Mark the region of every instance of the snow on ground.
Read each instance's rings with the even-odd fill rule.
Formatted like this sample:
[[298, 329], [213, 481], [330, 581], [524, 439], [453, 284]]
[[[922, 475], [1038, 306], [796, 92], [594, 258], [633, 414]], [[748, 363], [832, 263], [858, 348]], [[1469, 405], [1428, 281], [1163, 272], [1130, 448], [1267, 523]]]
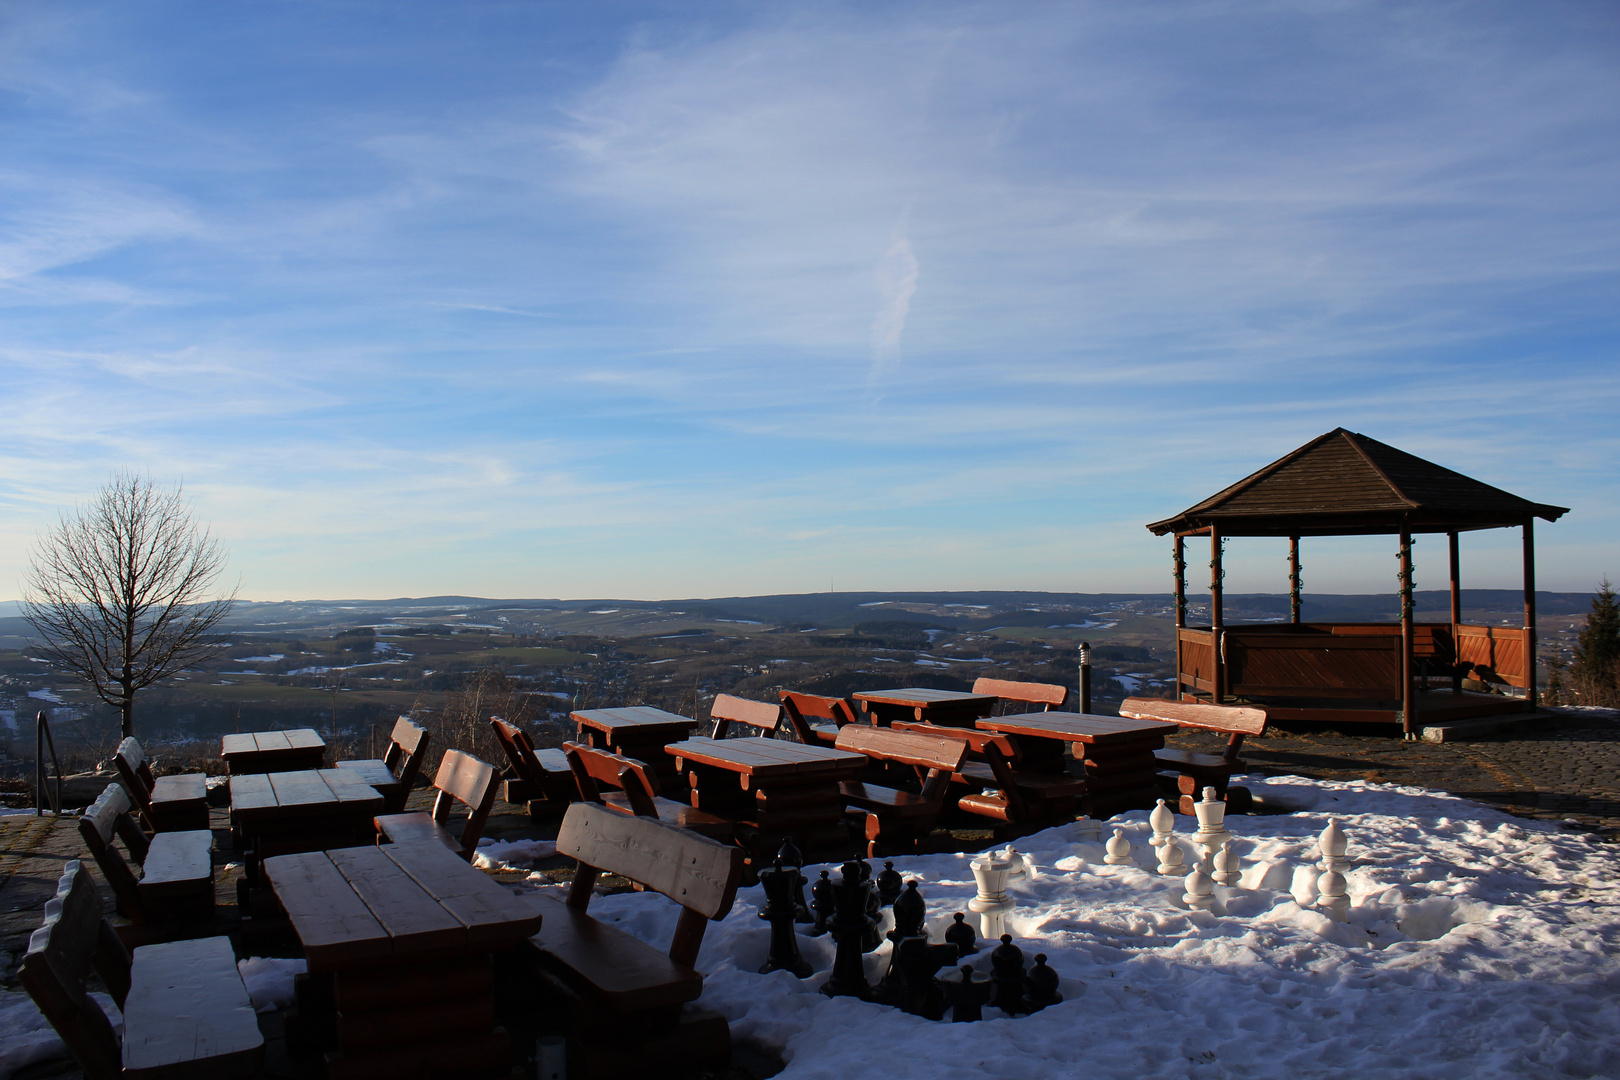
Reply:
[[[1101, 844], [1080, 842], [1080, 825], [1047, 830], [1016, 844], [1035, 864], [1008, 925], [1029, 962], [1042, 951], [1062, 978], [1063, 1003], [1036, 1015], [966, 1024], [934, 1023], [886, 1007], [818, 994], [832, 961], [831, 938], [798, 938], [816, 973], [802, 982], [785, 972], [757, 975], [769, 945], [759, 887], [742, 890], [730, 916], [709, 928], [698, 966], [708, 974], [700, 1004], [726, 1014], [735, 1036], [765, 1043], [789, 1062], [782, 1080], [863, 1075], [879, 1069], [926, 1077], [1185, 1077], [1254, 1080], [1350, 1075], [1427, 1080], [1620, 1075], [1620, 852], [1545, 823], [1517, 819], [1470, 801], [1414, 788], [1287, 778], [1245, 780], [1256, 795], [1300, 808], [1290, 815], [1234, 817], [1229, 823], [1245, 861], [1241, 888], [1216, 887], [1222, 904], [1212, 913], [1190, 912], [1180, 899], [1185, 883], [1151, 871], [1145, 811], [1114, 818], [1132, 843], [1137, 866], [1106, 866]], [[896, 869], [920, 882], [934, 941], [975, 891], [967, 854], [896, 858]], [[1316, 837], [1333, 816], [1350, 836], [1350, 917], [1340, 924], [1314, 910]], [[630, 893], [597, 898], [591, 911], [662, 949], [670, 942], [678, 909], [659, 895]], [[887, 964], [888, 944], [866, 959], [874, 983]], [[988, 947], [970, 961], [988, 972]]]
[[305, 960], [258, 957], [250, 957], [237, 962], [237, 966], [256, 1011], [263, 1013], [292, 1005], [294, 1000], [294, 977], [307, 971]]
[[62, 704], [63, 700], [49, 688], [44, 689], [29, 691], [27, 695], [30, 698], [41, 700], [57, 704]]
[[[33, 1063], [69, 1056], [66, 1047], [26, 992], [0, 992], [0, 1078], [5, 1078]], [[115, 1031], [121, 1031], [122, 1017], [111, 996], [94, 991], [91, 996], [113, 1024]]]
[[480, 840], [473, 857], [473, 864], [480, 869], [488, 871], [532, 868], [537, 862], [556, 856], [555, 842], [543, 840], [524, 840], [505, 842], [485, 837]]

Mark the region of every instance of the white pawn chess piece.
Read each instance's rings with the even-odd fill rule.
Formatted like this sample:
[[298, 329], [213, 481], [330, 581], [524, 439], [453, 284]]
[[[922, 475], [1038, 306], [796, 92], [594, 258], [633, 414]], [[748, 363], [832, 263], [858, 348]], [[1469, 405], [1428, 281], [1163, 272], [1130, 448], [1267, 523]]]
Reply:
[[1075, 822], [1076, 837], [1079, 842], [1096, 843], [1101, 842], [1101, 825], [1094, 819], [1083, 815]]
[[1322, 858], [1317, 864], [1319, 869], [1325, 872], [1334, 871], [1342, 873], [1350, 868], [1351, 862], [1346, 856], [1348, 842], [1337, 818], [1330, 820], [1319, 837], [1318, 847]]
[[1009, 883], [1021, 884], [1026, 880], [1031, 867], [1027, 856], [1017, 851], [1015, 847], [1009, 845], [998, 857], [1008, 863], [1010, 868], [1008, 879]]
[[1133, 861], [1131, 854], [1131, 845], [1122, 828], [1115, 828], [1112, 836], [1105, 844], [1106, 853], [1104, 863], [1110, 865], [1130, 865]]
[[1232, 835], [1224, 826], [1226, 803], [1216, 798], [1214, 787], [1206, 786], [1202, 790], [1203, 799], [1194, 806], [1199, 826], [1192, 839], [1200, 848], [1205, 858], [1211, 857], [1223, 844], [1232, 839]]
[[1006, 895], [1006, 885], [1012, 868], [1010, 863], [994, 853], [976, 859], [970, 864], [978, 886], [978, 894], [968, 902], [969, 910], [980, 916], [981, 937], [996, 941], [1006, 932], [1005, 917], [1015, 907], [1015, 901]]
[[1149, 842], [1152, 847], [1161, 848], [1173, 831], [1175, 823], [1174, 813], [1168, 808], [1164, 799], [1158, 799], [1156, 808], [1150, 813], [1149, 823], [1153, 831], [1153, 835]]
[[1184, 853], [1179, 843], [1172, 833], [1163, 840], [1159, 853], [1160, 861], [1157, 868], [1160, 875], [1173, 876], [1179, 876], [1187, 872], [1184, 862]]
[[1345, 919], [1351, 905], [1346, 889], [1346, 878], [1336, 868], [1323, 873], [1317, 880], [1318, 896], [1316, 906], [1321, 909], [1331, 918], [1340, 922]]
[[1230, 886], [1235, 884], [1241, 879], [1241, 862], [1239, 856], [1232, 850], [1231, 841], [1227, 841], [1213, 856], [1213, 880], [1217, 883]]
[[1190, 909], [1208, 911], [1214, 907], [1215, 901], [1213, 894], [1214, 880], [1205, 871], [1203, 862], [1198, 862], [1187, 879], [1183, 900]]

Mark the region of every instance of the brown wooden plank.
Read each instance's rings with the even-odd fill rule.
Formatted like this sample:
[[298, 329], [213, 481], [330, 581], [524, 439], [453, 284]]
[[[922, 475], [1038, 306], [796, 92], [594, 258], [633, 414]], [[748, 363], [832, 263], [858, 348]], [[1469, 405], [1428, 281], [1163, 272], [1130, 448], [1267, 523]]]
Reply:
[[143, 895], [165, 896], [192, 892], [212, 879], [211, 847], [213, 834], [206, 830], [159, 832], [153, 838], [146, 857], [139, 886]]
[[388, 932], [324, 851], [276, 856], [264, 860], [263, 871], [302, 942], [311, 971], [329, 971], [345, 965], [385, 959], [392, 953]]
[[280, 731], [253, 732], [253, 738], [258, 752], [272, 755], [290, 750], [290, 743], [285, 733]]
[[367, 780], [363, 773], [349, 769], [335, 768], [315, 771], [319, 780], [330, 792], [331, 800], [341, 806], [345, 812], [366, 813], [381, 811], [384, 798]]
[[229, 778], [231, 812], [233, 821], [255, 820], [274, 810], [279, 804], [270, 780], [272, 774], [236, 774]]
[[466, 947], [467, 927], [442, 906], [378, 847], [355, 847], [330, 850], [326, 855], [386, 931], [396, 958], [427, 952], [453, 951]]
[[265, 774], [275, 794], [280, 811], [278, 816], [291, 817], [330, 811], [337, 806], [338, 800], [324, 781], [314, 770], [300, 770]]
[[696, 999], [702, 991], [702, 975], [689, 967], [677, 963], [662, 952], [553, 898], [538, 894], [534, 898], [545, 918], [541, 930], [531, 939], [540, 951], [543, 962], [566, 981], [579, 986], [620, 1011], [631, 1012], [679, 1005]]
[[540, 928], [541, 915], [533, 906], [514, 896], [499, 884], [440, 844], [390, 844], [376, 849], [389, 859], [466, 928], [468, 946], [495, 949], [511, 944], [531, 935]]
[[324, 749], [326, 744], [319, 734], [313, 729], [306, 728], [287, 731], [283, 733], [288, 741], [289, 749]]
[[742, 865], [741, 850], [664, 823], [656, 819], [623, 815], [598, 804], [576, 803], [569, 807], [557, 840], [557, 852], [578, 859], [581, 863], [637, 881], [712, 919], [722, 918], [731, 907]]
[[253, 752], [257, 750], [257, 743], [252, 733], [233, 733], [222, 736], [222, 757], [228, 759], [234, 756]]
[[222, 1078], [256, 1075], [263, 1052], [263, 1041], [252, 1002], [237, 970], [235, 956], [227, 937], [213, 937], [138, 947], [132, 957], [131, 985], [124, 1007], [123, 1063], [126, 1077], [170, 1076], [186, 1065], [194, 1066], [187, 1074]]

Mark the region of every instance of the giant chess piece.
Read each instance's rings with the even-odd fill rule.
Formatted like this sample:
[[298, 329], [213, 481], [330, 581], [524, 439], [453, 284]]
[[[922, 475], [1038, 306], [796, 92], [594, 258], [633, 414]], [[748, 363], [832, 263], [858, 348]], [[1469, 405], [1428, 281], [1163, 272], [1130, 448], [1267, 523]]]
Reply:
[[913, 879], [906, 883], [906, 887], [892, 905], [895, 926], [890, 935], [892, 941], [905, 937], [924, 936], [924, 924], [926, 920], [926, 904], [918, 889], [917, 881]]
[[868, 930], [862, 940], [863, 952], [871, 952], [880, 947], [884, 939], [882, 928], [882, 903], [877, 883], [873, 878], [870, 865], [860, 860], [862, 886], [866, 889], [866, 913], [870, 921]]
[[1216, 798], [1215, 787], [1205, 786], [1202, 792], [1203, 799], [1194, 807], [1198, 822], [1198, 828], [1192, 839], [1206, 858], [1211, 857], [1223, 844], [1233, 838], [1225, 826], [1226, 803]]
[[1346, 857], [1347, 838], [1336, 818], [1331, 820], [1319, 837], [1319, 848], [1322, 858], [1317, 865], [1323, 872], [1317, 880], [1318, 897], [1317, 905], [1331, 918], [1341, 922], [1345, 919], [1351, 905], [1347, 892], [1347, 884], [1344, 871], [1350, 869], [1351, 861]]
[[1170, 832], [1162, 842], [1159, 852], [1160, 861], [1157, 868], [1160, 875], [1173, 876], [1180, 876], [1188, 871], [1184, 863], [1185, 855], [1174, 834]]
[[822, 869], [818, 880], [811, 888], [812, 899], [811, 903], [815, 920], [810, 936], [818, 936], [827, 933], [829, 921], [833, 917], [835, 909], [834, 886], [830, 879], [828, 870]]
[[1104, 863], [1110, 865], [1131, 865], [1133, 861], [1131, 854], [1131, 845], [1122, 828], [1116, 827], [1111, 838], [1107, 842], [1105, 846], [1106, 853]]
[[1229, 886], [1237, 884], [1241, 877], [1241, 860], [1232, 847], [1231, 841], [1226, 841], [1213, 858], [1213, 880], [1219, 884]]
[[1322, 871], [1337, 871], [1342, 874], [1350, 869], [1351, 862], [1346, 856], [1348, 840], [1337, 818], [1332, 818], [1319, 836], [1318, 847], [1322, 857], [1317, 866]]
[[989, 1001], [993, 988], [990, 978], [976, 971], [969, 964], [963, 964], [957, 973], [940, 979], [945, 997], [951, 1008], [953, 1022], [968, 1022], [982, 1020], [982, 1007]]
[[953, 944], [957, 947], [959, 956], [965, 956], [978, 952], [977, 937], [971, 924], [966, 922], [964, 913], [958, 912], [953, 915], [953, 923], [944, 931], [945, 942]]
[[809, 977], [813, 967], [803, 959], [798, 947], [794, 916], [794, 893], [798, 891], [802, 878], [797, 867], [783, 867], [779, 857], [773, 866], [760, 871], [758, 878], [768, 900], [758, 916], [771, 924], [771, 935], [768, 960], [759, 973], [765, 974], [778, 970], [787, 970], [799, 978]]
[[1191, 910], [1209, 911], [1213, 909], [1215, 902], [1213, 895], [1214, 880], [1205, 870], [1205, 861], [1199, 860], [1186, 880], [1186, 890], [1183, 896], [1183, 900]]
[[815, 918], [806, 902], [803, 886], [809, 882], [802, 874], [803, 855], [790, 838], [786, 838], [778, 852], [778, 858], [784, 867], [792, 867], [799, 870], [801, 874], [798, 887], [794, 890], [795, 917], [794, 922], [802, 924], [813, 923]]
[[1011, 868], [1009, 863], [993, 854], [974, 859], [970, 865], [978, 886], [978, 894], [968, 902], [969, 910], [980, 915], [980, 936], [994, 939], [1005, 933], [1005, 917], [1015, 906], [1015, 901], [1007, 896], [1006, 887]]
[[1076, 841], [1087, 843], [1102, 843], [1102, 838], [1101, 826], [1097, 820], [1082, 814], [1075, 822]]
[[1154, 834], [1148, 843], [1155, 849], [1161, 849], [1174, 830], [1175, 822], [1175, 816], [1173, 812], [1166, 804], [1165, 799], [1158, 799], [1156, 806], [1149, 816], [1149, 822]]
[[1022, 950], [1012, 943], [1011, 934], [1003, 934], [1000, 939], [1001, 944], [990, 953], [992, 992], [989, 1003], [1009, 1014], [1020, 1014], [1028, 1011], [1023, 999], [1024, 963]]
[[871, 990], [865, 975], [862, 942], [874, 925], [867, 913], [870, 885], [862, 876], [860, 864], [851, 860], [841, 866], [841, 881], [832, 886], [835, 908], [829, 927], [836, 944], [834, 963], [830, 976], [820, 989], [826, 996], [852, 996], [867, 1000], [871, 998]]
[[1025, 977], [1025, 993], [1024, 1000], [1029, 1012], [1033, 1013], [1045, 1008], [1062, 1002], [1063, 997], [1058, 988], [1060, 981], [1055, 971], [1046, 965], [1046, 954], [1037, 954], [1035, 958], [1035, 966], [1029, 970]]
[[903, 886], [902, 876], [894, 869], [893, 862], [885, 860], [884, 865], [885, 869], [877, 875], [876, 881], [880, 899], [880, 904], [885, 907], [892, 906], [900, 894]]

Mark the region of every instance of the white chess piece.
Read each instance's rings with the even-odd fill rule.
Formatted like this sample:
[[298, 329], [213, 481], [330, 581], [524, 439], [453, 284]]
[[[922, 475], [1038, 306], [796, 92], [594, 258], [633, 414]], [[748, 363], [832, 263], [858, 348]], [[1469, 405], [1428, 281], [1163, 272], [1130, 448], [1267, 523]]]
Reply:
[[1346, 880], [1343, 874], [1336, 869], [1326, 871], [1317, 880], [1318, 896], [1316, 906], [1324, 911], [1331, 918], [1337, 921], [1343, 921], [1348, 913], [1351, 903], [1346, 891]]
[[1005, 932], [1005, 917], [1015, 907], [1015, 901], [1006, 895], [1006, 885], [1012, 868], [1011, 863], [993, 853], [976, 859], [970, 864], [978, 886], [978, 894], [968, 902], [969, 909], [980, 916], [981, 937], [997, 941]]
[[1010, 868], [1008, 880], [1010, 884], [1021, 884], [1027, 879], [1031, 866], [1027, 856], [1017, 851], [1015, 847], [1010, 845], [998, 856], [1004, 861], [1008, 863]]
[[1337, 818], [1330, 820], [1320, 835], [1318, 845], [1322, 858], [1317, 864], [1319, 869], [1325, 872], [1334, 871], [1342, 873], [1350, 868], [1351, 862], [1346, 856], [1348, 842]]
[[1234, 885], [1241, 879], [1241, 861], [1238, 855], [1232, 850], [1231, 841], [1227, 841], [1213, 856], [1213, 881], [1223, 885]]
[[1115, 828], [1112, 836], [1105, 844], [1106, 854], [1104, 860], [1105, 864], [1112, 865], [1127, 865], [1132, 864], [1131, 845], [1122, 828]]
[[1200, 848], [1205, 858], [1209, 858], [1225, 843], [1232, 838], [1232, 834], [1225, 828], [1224, 819], [1226, 811], [1226, 803], [1216, 798], [1216, 793], [1213, 787], [1206, 786], [1202, 791], [1203, 799], [1194, 806], [1199, 826], [1192, 839]]
[[1158, 871], [1161, 875], [1174, 876], [1179, 876], [1187, 872], [1184, 863], [1184, 853], [1173, 833], [1166, 836], [1160, 848]]
[[1076, 839], [1081, 842], [1096, 843], [1101, 842], [1101, 825], [1094, 819], [1083, 815], [1075, 821]]
[[1158, 799], [1156, 808], [1150, 813], [1149, 823], [1153, 831], [1153, 835], [1149, 842], [1152, 847], [1161, 848], [1173, 831], [1175, 824], [1175, 815], [1168, 807], [1164, 799]]
[[1205, 871], [1203, 862], [1198, 862], [1187, 879], [1183, 900], [1190, 909], [1208, 911], [1214, 907], [1215, 901], [1213, 894], [1214, 881]]

